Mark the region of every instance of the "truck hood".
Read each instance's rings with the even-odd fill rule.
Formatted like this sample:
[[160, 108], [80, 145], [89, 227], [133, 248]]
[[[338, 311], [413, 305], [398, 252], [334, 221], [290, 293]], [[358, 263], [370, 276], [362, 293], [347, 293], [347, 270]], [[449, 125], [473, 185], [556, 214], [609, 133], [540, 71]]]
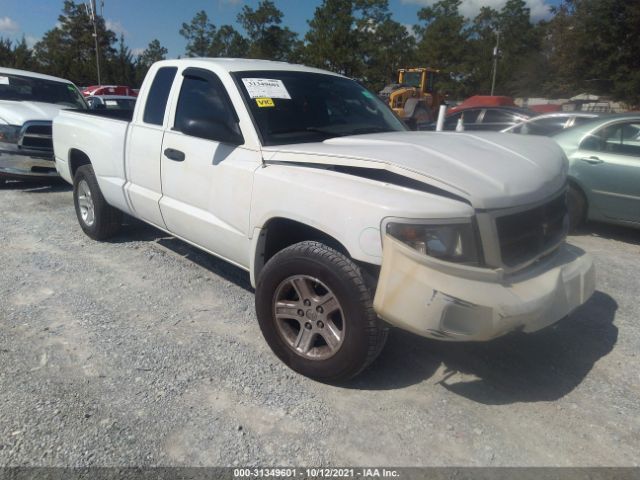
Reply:
[[[540, 201], [559, 191], [565, 183], [568, 166], [566, 157], [559, 146], [552, 140], [545, 137], [528, 136], [488, 132], [474, 133], [436, 132], [395, 132], [334, 138], [323, 142], [270, 147], [263, 148], [265, 161], [301, 164], [312, 164], [384, 169], [419, 181], [464, 199], [477, 209], [495, 209], [524, 205]], [[350, 169], [357, 175], [358, 168]]]
[[47, 103], [37, 102], [0, 100], [0, 120], [11, 125], [23, 125], [26, 121], [35, 120], [51, 120], [64, 108], [70, 108], [65, 106]]

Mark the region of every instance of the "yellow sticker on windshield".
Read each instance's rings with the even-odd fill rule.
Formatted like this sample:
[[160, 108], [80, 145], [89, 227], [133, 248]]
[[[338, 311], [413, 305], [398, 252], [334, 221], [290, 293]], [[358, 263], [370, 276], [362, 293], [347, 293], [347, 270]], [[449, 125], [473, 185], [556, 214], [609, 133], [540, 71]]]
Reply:
[[258, 106], [258, 107], [262, 108], [269, 107], [275, 107], [275, 104], [272, 98], [256, 98], [256, 102]]

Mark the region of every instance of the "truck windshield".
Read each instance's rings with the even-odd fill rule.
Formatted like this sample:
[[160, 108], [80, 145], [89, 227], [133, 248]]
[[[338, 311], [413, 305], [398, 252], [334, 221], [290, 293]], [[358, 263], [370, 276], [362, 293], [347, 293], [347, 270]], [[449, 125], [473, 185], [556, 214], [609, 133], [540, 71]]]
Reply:
[[87, 106], [82, 96], [75, 86], [69, 83], [58, 82], [49, 80], [18, 75], [6, 74], [0, 72], [0, 100], [41, 102], [61, 105], [78, 109], [87, 109]]
[[234, 75], [251, 113], [256, 127], [265, 146], [314, 142], [342, 136], [408, 130], [404, 125], [383, 102], [370, 92], [352, 80], [337, 76], [306, 72], [280, 71], [251, 71], [235, 73]]

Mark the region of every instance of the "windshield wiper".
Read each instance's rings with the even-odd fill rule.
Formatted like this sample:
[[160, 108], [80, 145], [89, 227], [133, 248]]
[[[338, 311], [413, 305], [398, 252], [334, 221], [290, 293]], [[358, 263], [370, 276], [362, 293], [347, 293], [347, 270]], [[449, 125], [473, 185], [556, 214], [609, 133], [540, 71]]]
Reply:
[[355, 129], [350, 132], [350, 135], [368, 134], [371, 133], [383, 133], [390, 132], [394, 131], [384, 127], [364, 127], [366, 128], [361, 128]]
[[274, 135], [293, 133], [304, 133], [306, 132], [323, 134], [328, 138], [344, 136], [344, 134], [340, 134], [323, 129], [314, 127], [309, 127], [302, 129], [300, 128], [282, 129], [269, 132], [269, 134]]

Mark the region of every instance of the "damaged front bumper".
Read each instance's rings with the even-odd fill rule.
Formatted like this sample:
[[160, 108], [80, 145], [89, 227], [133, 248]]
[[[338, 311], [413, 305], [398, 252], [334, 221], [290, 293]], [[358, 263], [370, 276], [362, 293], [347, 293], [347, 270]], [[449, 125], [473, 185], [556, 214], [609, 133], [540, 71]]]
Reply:
[[505, 275], [502, 270], [485, 269], [447, 263], [423, 255], [388, 235], [384, 237], [383, 262], [373, 305], [378, 315], [391, 324], [425, 337], [455, 341], [486, 341], [515, 330], [533, 332], [559, 321], [588, 300], [595, 290], [595, 272], [592, 258], [579, 248], [565, 244], [549, 256], [515, 274]]

